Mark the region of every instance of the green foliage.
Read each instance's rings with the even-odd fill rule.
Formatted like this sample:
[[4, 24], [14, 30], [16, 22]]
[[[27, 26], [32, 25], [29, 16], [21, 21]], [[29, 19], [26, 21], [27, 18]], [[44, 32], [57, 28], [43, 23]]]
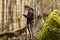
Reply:
[[38, 34], [37, 36], [37, 40], [58, 40], [58, 36], [55, 34], [57, 34], [57, 30], [56, 30], [60, 25], [60, 20], [59, 22], [60, 18], [57, 14], [58, 14], [58, 11], [56, 10], [54, 10], [49, 16], [46, 22], [43, 26], [41, 30]]

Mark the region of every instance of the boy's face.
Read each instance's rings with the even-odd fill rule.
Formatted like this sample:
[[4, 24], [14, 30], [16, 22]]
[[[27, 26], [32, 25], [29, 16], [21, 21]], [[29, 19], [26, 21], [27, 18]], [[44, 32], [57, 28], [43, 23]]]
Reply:
[[29, 14], [28, 13], [28, 8], [25, 8], [25, 15]]
[[30, 9], [28, 7], [24, 9], [28, 11]]

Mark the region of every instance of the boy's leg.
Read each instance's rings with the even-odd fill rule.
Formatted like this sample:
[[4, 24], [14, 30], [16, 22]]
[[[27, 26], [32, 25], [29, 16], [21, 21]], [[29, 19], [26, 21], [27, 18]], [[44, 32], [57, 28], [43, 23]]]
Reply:
[[30, 33], [30, 40], [34, 39], [33, 38], [33, 33], [32, 28], [32, 24], [28, 24], [28, 30]]

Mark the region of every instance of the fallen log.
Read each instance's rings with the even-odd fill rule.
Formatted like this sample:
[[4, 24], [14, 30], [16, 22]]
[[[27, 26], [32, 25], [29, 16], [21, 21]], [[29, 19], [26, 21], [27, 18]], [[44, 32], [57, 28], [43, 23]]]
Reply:
[[23, 27], [25, 28], [15, 30], [15, 31], [4, 32], [0, 33], [0, 40], [8, 40], [9, 36], [11, 39], [12, 37], [20, 35], [26, 31], [26, 27]]

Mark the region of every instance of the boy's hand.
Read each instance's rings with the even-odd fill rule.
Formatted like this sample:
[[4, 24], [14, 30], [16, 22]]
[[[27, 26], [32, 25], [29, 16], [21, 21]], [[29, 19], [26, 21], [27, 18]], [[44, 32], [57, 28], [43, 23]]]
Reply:
[[25, 14], [22, 15], [25, 16]]
[[24, 17], [27, 17], [27, 15], [23, 14]]

